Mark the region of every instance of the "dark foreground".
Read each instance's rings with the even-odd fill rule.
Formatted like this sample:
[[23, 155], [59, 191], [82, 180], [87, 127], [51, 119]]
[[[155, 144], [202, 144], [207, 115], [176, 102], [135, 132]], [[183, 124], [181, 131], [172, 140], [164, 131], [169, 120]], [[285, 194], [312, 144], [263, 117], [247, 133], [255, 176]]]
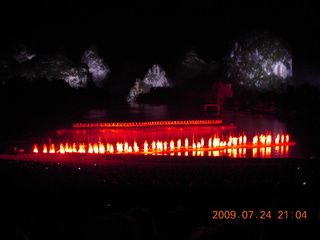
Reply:
[[[187, 158], [168, 158], [153, 156], [116, 159], [102, 161], [101, 159], [79, 159], [75, 156], [67, 159], [38, 159], [31, 155], [9, 156], [2, 155], [0, 160], [1, 214], [1, 235], [12, 237], [6, 239], [125, 239], [160, 240], [183, 239], [188, 240], [223, 239], [320, 239], [319, 208], [320, 165], [317, 159], [230, 159], [226, 158], [208, 159], [199, 157]], [[237, 211], [237, 219], [212, 219], [214, 210]], [[254, 215], [250, 218], [241, 214], [254, 211]], [[264, 211], [272, 215], [262, 220]], [[300, 217], [299, 212], [307, 211], [306, 217]]]

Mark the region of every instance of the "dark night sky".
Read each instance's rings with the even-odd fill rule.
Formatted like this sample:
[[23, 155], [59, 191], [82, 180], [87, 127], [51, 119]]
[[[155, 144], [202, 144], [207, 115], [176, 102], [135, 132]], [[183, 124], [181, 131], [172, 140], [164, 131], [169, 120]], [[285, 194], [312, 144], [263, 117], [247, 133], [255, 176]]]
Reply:
[[48, 0], [40, 2], [11, 0], [1, 2], [0, 24], [1, 34], [1, 51], [7, 51], [17, 43], [24, 43], [32, 47], [37, 51], [54, 52], [62, 47], [71, 55], [77, 59], [90, 44], [96, 44], [103, 58], [111, 67], [128, 63], [137, 64], [146, 64], [147, 69], [154, 63], [169, 65], [179, 60], [185, 52], [193, 47], [206, 62], [221, 58], [228, 50], [229, 43], [240, 34], [253, 30], [269, 30], [293, 45], [294, 60], [318, 63], [319, 47], [319, 8], [307, 2], [288, 1], [284, 2], [278, 1], [233, 1], [229, 0], [213, 1], [152, 1], [148, 0], [142, 1], [102, 1], [90, 0], [66, 1]]

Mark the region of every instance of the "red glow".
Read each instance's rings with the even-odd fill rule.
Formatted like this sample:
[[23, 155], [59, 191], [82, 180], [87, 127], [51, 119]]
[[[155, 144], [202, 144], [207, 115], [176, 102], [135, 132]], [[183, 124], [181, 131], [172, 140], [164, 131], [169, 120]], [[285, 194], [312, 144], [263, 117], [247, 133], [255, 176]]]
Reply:
[[45, 143], [43, 146], [43, 153], [48, 153], [47, 145]]
[[222, 124], [222, 120], [185, 120], [181, 121], [164, 121], [142, 122], [125, 122], [103, 123], [74, 123], [72, 127], [75, 128], [130, 128], [145, 127], [174, 126], [190, 126], [209, 125], [213, 125]]
[[50, 144], [49, 153], [55, 153], [55, 151], [56, 153], [55, 148], [54, 144]]
[[[73, 142], [72, 144], [68, 143], [60, 143], [58, 150], [53, 142], [49, 144], [49, 151], [46, 143], [42, 145], [42, 153], [58, 153], [63, 154], [68, 153], [113, 154], [156, 154], [186, 156], [190, 155], [195, 156], [204, 156], [205, 154], [209, 156], [222, 156], [226, 155], [232, 157], [247, 157], [247, 149], [252, 149], [252, 157], [259, 157], [266, 158], [271, 157], [272, 148], [274, 148], [276, 155], [286, 156], [289, 150], [288, 146], [295, 144], [289, 141], [289, 134], [284, 135], [276, 134], [274, 140], [269, 132], [265, 134], [254, 135], [251, 142], [247, 142], [247, 137], [244, 133], [240, 136], [236, 137], [231, 135], [227, 137], [216, 134], [205, 137], [198, 136], [191, 139], [187, 137], [183, 139], [179, 138], [176, 140], [173, 139], [169, 140], [147, 139], [140, 141], [127, 141], [105, 142], [100, 141], [96, 142], [79, 143]], [[39, 148], [37, 144], [34, 144], [33, 153], [39, 153]]]
[[39, 153], [39, 149], [37, 144], [34, 144], [33, 147], [33, 153]]

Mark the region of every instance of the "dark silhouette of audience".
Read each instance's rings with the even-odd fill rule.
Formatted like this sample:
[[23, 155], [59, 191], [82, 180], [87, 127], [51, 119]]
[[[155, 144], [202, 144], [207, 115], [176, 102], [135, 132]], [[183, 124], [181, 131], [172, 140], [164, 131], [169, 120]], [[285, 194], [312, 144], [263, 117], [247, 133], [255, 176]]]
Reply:
[[[255, 239], [259, 240], [280, 239], [319, 239], [319, 197], [317, 193], [320, 181], [319, 174], [320, 166], [316, 161], [306, 162], [289, 159], [247, 161], [238, 159], [212, 163], [169, 163], [149, 162], [114, 164], [109, 163], [43, 162], [0, 159], [0, 186], [1, 196], [0, 201], [1, 239], [42, 240], [66, 239], [93, 240], [99, 239], [156, 240], [184, 240]], [[307, 210], [308, 215], [307, 219], [291, 219], [278, 220], [275, 216], [270, 220], [250, 219], [212, 219], [212, 210], [254, 210], [258, 212], [262, 210], [272, 210], [275, 215], [278, 210]]]

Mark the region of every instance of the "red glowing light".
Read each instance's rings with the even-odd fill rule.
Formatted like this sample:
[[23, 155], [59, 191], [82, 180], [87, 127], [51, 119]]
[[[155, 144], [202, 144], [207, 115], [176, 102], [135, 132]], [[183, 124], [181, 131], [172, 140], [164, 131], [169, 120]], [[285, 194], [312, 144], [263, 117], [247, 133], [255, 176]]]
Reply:
[[47, 145], [45, 143], [43, 146], [43, 153], [48, 153]]
[[222, 124], [222, 120], [181, 120], [179, 121], [163, 121], [141, 122], [120, 122], [114, 123], [116, 122], [106, 123], [74, 123], [72, 127], [75, 128], [128, 128], [147, 127], [157, 127], [166, 126], [164, 127], [171, 126], [193, 126], [206, 125], [204, 126], [211, 125], [217, 125]]
[[55, 153], [55, 151], [56, 153], [55, 148], [54, 144], [50, 144], [49, 153]]
[[[206, 153], [210, 156], [214, 156], [227, 155], [233, 157], [246, 157], [247, 149], [252, 149], [252, 157], [257, 157], [259, 156], [264, 158], [271, 157], [271, 148], [274, 147], [276, 154], [288, 154], [288, 145], [293, 145], [295, 144], [289, 141], [289, 134], [284, 135], [277, 134], [274, 140], [270, 133], [260, 134], [253, 137], [251, 142], [247, 142], [247, 136], [244, 134], [238, 137], [230, 136], [226, 137], [222, 136], [214, 135], [207, 138], [202, 137], [198, 137], [199, 140], [192, 139], [191, 144], [188, 138], [182, 139], [180, 138], [176, 140], [172, 139], [170, 141], [160, 140], [145, 140], [140, 143], [136, 141], [131, 142], [127, 141], [108, 142], [104, 143], [100, 141], [99, 142], [79, 143], [60, 143], [59, 149], [55, 149], [54, 143], [50, 143], [48, 148], [47, 144], [43, 144], [42, 149], [42, 153], [58, 153], [62, 154], [69, 153], [78, 153], [101, 154], [109, 153], [124, 154], [171, 154], [169, 155], [176, 154], [179, 156], [183, 155], [187, 156], [191, 153], [192, 156], [202, 156]], [[34, 144], [33, 149], [33, 153], [39, 153], [39, 148], [37, 144]]]
[[37, 144], [34, 144], [33, 147], [33, 153], [39, 153], [39, 149]]

